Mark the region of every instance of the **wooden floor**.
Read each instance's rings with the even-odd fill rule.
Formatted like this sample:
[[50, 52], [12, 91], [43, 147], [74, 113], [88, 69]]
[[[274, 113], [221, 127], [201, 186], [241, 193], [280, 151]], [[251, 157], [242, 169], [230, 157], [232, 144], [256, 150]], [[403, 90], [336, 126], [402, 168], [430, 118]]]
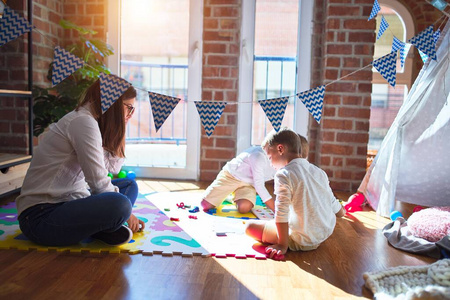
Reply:
[[[288, 252], [286, 261], [246, 259], [242, 260], [231, 258], [224, 259], [174, 256], [172, 257], [119, 254], [77, 254], [49, 252], [22, 252], [15, 250], [0, 250], [0, 299], [215, 299], [333, 299], [372, 298], [371, 292], [364, 287], [363, 273], [367, 271], [376, 271], [391, 267], [403, 265], [422, 265], [431, 263], [435, 260], [402, 252], [388, 245], [380, 230], [389, 220], [379, 217], [372, 211], [366, 210], [338, 220], [334, 234], [316, 250], [309, 252]], [[203, 182], [143, 181], [138, 181], [142, 194], [154, 191], [173, 191], [203, 189], [208, 185]], [[411, 213], [412, 207], [405, 206], [399, 207], [406, 218]], [[0, 204], [5, 203], [18, 195], [12, 195], [0, 200]], [[336, 193], [337, 198], [347, 200], [348, 194]]]

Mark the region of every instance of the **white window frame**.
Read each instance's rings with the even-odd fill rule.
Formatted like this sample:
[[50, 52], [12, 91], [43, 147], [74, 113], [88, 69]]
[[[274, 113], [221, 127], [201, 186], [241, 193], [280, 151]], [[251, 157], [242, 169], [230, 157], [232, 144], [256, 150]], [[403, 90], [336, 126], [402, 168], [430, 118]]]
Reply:
[[[239, 87], [238, 108], [237, 145], [237, 154], [251, 146], [252, 122], [252, 109], [253, 93], [253, 79], [255, 27], [256, 0], [246, 0], [242, 2], [242, 16], [240, 48]], [[299, 0], [299, 22], [297, 54], [297, 74], [302, 74], [302, 76], [297, 76], [297, 91], [300, 92], [311, 88], [311, 47], [313, 23], [313, 1], [309, 0]], [[307, 138], [308, 130], [309, 113], [307, 109], [302, 103], [298, 103], [295, 98], [294, 121], [293, 129]]]
[[[187, 136], [186, 164], [186, 168], [142, 167], [131, 167], [138, 177], [145, 178], [179, 179], [198, 180], [200, 172], [200, 122], [194, 100], [201, 99], [202, 59], [203, 9], [203, 0], [190, 0], [189, 40], [188, 61], [188, 97], [187, 110], [188, 120], [186, 138]], [[108, 19], [107, 32], [107, 42], [116, 50], [114, 54], [107, 59], [108, 66], [114, 74], [119, 74], [120, 68], [120, 14], [121, 0], [108, 0], [107, 19]]]

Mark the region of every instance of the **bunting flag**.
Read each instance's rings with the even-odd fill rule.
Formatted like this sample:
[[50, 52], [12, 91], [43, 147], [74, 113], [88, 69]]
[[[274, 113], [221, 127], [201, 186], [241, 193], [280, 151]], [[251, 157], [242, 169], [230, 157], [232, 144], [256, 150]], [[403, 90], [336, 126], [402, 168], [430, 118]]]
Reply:
[[289, 96], [285, 97], [277, 98], [274, 99], [260, 100], [258, 102], [262, 108], [272, 125], [274, 129], [278, 132], [280, 128], [285, 112], [289, 100]]
[[389, 25], [385, 18], [383, 17], [385, 16], [382, 16], [379, 30], [377, 36], [377, 41], [380, 38], [389, 26]]
[[156, 131], [157, 132], [174, 109], [181, 99], [173, 97], [152, 92], [148, 92], [149, 97]]
[[432, 25], [417, 35], [407, 41], [410, 43], [414, 45], [417, 49], [421, 51], [425, 54], [430, 57], [434, 60], [436, 60], [436, 52], [434, 38], [433, 36], [434, 32], [433, 27]]
[[395, 87], [396, 81], [396, 63], [397, 55], [396, 51], [386, 55], [372, 62], [372, 64], [378, 71], [388, 82], [391, 86]]
[[381, 8], [377, 0], [375, 0], [373, 5], [371, 13], [368, 19], [368, 21], [375, 17], [381, 9]]
[[[441, 32], [439, 28], [438, 30], [437, 30], [433, 33], [433, 37], [435, 45], [437, 45], [437, 41], [439, 40], [440, 34]], [[420, 50], [419, 49], [419, 53], [424, 64], [428, 59], [428, 55], [427, 55]]]
[[403, 68], [407, 54], [409, 50], [410, 44], [408, 47], [406, 43], [405, 43], [394, 36], [393, 39], [391, 52], [396, 52], [399, 50], [400, 50], [400, 54], [401, 66]]
[[405, 47], [405, 43], [400, 40], [396, 37], [394, 35], [393, 39], [391, 52], [395, 52], [404, 47]]
[[323, 85], [297, 94], [298, 98], [302, 101], [316, 121], [320, 124], [321, 117], [322, 115], [323, 101], [325, 93], [325, 85]]
[[210, 137], [214, 131], [217, 124], [220, 118], [227, 103], [225, 102], [198, 101], [194, 101], [200, 117], [203, 126], [208, 137]]
[[56, 85], [62, 81], [84, 65], [84, 61], [79, 58], [71, 53], [60, 47], [56, 46], [54, 50], [54, 57], [52, 73], [52, 86]]
[[412, 45], [407, 43], [406, 42], [404, 47], [400, 49], [400, 54], [401, 66], [403, 69], [404, 63], [405, 65], [406, 58], [410, 49]]
[[32, 25], [25, 19], [21, 17], [14, 11], [8, 7], [5, 7], [4, 11], [3, 16], [0, 20], [0, 47], [12, 40], [13, 40], [27, 32], [31, 31]]
[[123, 79], [114, 75], [110, 74], [100, 73], [100, 83], [101, 101], [102, 113], [105, 113], [117, 100], [131, 85], [130, 83]]

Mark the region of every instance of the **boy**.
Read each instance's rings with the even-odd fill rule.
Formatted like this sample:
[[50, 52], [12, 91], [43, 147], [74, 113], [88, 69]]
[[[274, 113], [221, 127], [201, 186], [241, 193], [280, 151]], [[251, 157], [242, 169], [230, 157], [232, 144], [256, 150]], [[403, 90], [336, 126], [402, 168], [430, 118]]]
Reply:
[[345, 216], [345, 211], [333, 195], [325, 172], [301, 157], [301, 141], [296, 132], [286, 128], [281, 128], [279, 132], [272, 131], [263, 141], [262, 146], [274, 168], [278, 170], [275, 176], [275, 185], [274, 189], [276, 197], [275, 204], [275, 220], [263, 223], [250, 223], [246, 230], [247, 234], [260, 241], [271, 244], [266, 248], [266, 252], [271, 258], [285, 254], [288, 248], [294, 251], [307, 251], [315, 249], [332, 234], [336, 223], [335, 215], [341, 217]]
[[206, 211], [220, 205], [225, 198], [231, 193], [235, 192], [235, 203], [240, 213], [247, 213], [251, 211], [256, 201], [256, 192], [270, 209], [274, 210], [274, 201], [271, 195], [267, 190], [265, 186], [266, 181], [272, 180], [276, 171], [271, 165], [266, 154], [261, 146], [255, 146], [247, 149], [240, 154], [225, 165], [218, 175], [214, 182], [207, 188], [201, 203], [202, 207]]

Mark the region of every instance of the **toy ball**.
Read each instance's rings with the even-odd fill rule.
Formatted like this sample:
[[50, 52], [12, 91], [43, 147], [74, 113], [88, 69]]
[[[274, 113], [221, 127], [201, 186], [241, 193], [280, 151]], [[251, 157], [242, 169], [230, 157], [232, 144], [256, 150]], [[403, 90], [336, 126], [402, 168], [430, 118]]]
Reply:
[[118, 174], [118, 178], [124, 178], [128, 175], [127, 174], [126, 172], [122, 170], [122, 172], [121, 170]]
[[127, 176], [127, 178], [131, 179], [135, 179], [136, 177], [136, 175], [134, 171], [128, 171]]
[[402, 214], [398, 211], [392, 211], [390, 215], [390, 219], [393, 221], [395, 221], [397, 218], [402, 217]]
[[414, 207], [413, 211], [414, 213], [423, 210], [421, 209], [425, 209], [423, 207], [418, 205], [419, 206]]
[[112, 173], [108, 173], [108, 175], [107, 176], [111, 178], [112, 180], [113, 178], [113, 174]]

